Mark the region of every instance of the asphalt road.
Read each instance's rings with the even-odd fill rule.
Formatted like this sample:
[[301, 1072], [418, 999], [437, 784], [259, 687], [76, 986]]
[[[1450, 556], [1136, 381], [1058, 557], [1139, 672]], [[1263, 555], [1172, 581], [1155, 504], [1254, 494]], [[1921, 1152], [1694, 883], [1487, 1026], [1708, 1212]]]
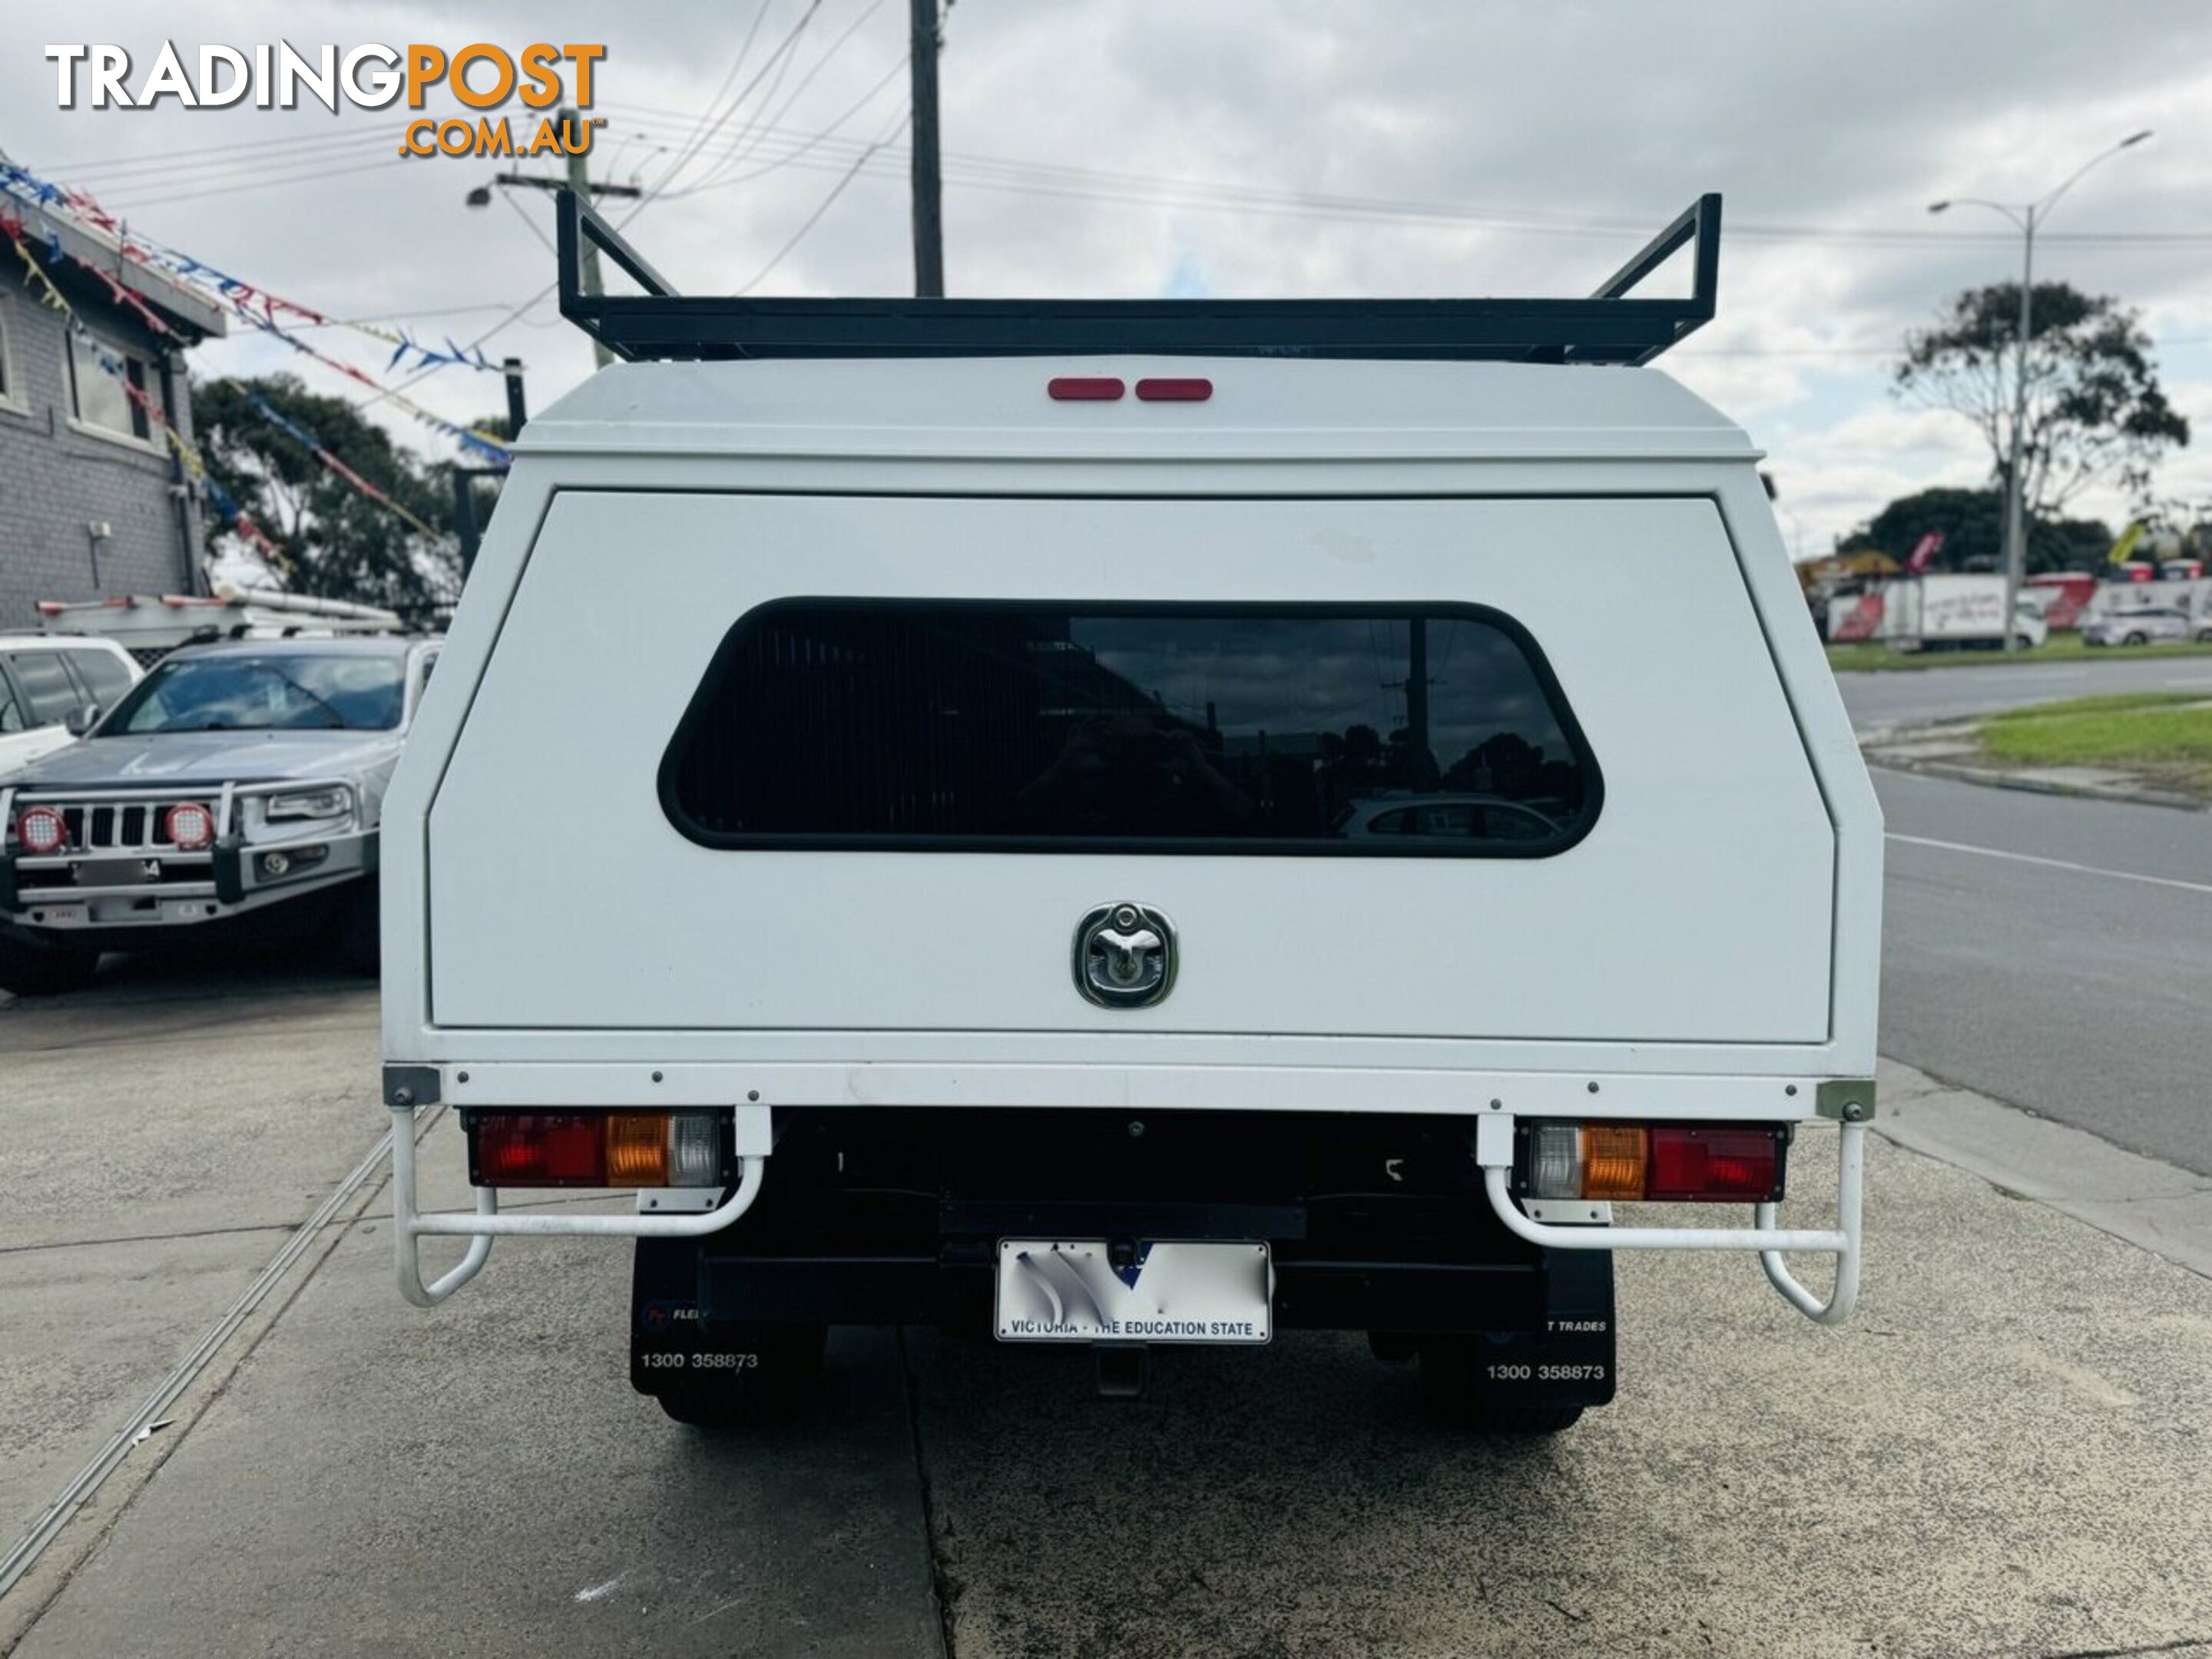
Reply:
[[1889, 828], [1881, 1023], [1883, 1052], [1940, 1077], [2094, 1132], [2122, 1146], [2212, 1176], [2212, 813], [2006, 791], [1908, 774], [1875, 773]]
[[1838, 674], [1837, 678], [1855, 725], [1861, 727], [1968, 716], [2031, 703], [2122, 692], [2182, 690], [2212, 692], [2212, 656], [2132, 657], [2118, 649], [2109, 659]]
[[[2006, 1100], [2201, 1174], [2212, 1174], [2212, 813], [2037, 794], [1877, 770], [1889, 830], [1881, 1023], [1883, 1052], [1960, 1085]], [[2095, 661], [1838, 675], [1844, 700], [1859, 727], [1952, 717], [2057, 699], [2143, 690], [2201, 690], [2212, 696], [2212, 659], [2113, 657]]]

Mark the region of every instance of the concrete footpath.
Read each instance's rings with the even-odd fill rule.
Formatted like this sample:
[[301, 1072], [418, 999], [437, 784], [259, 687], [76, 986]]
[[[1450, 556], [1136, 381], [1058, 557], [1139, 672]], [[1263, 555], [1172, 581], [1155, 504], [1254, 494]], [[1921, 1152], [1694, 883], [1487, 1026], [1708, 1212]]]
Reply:
[[[1975, 1173], [1885, 1139], [1871, 1145], [1867, 1291], [1852, 1325], [1821, 1331], [1784, 1307], [1747, 1260], [1668, 1254], [1621, 1261], [1621, 1398], [1557, 1440], [1516, 1447], [1474, 1441], [1421, 1418], [1410, 1370], [1376, 1363], [1358, 1338], [1291, 1334], [1263, 1352], [1169, 1354], [1141, 1402], [1093, 1399], [1082, 1359], [913, 1334], [839, 1333], [821, 1397], [776, 1434], [717, 1440], [675, 1426], [629, 1392], [622, 1367], [626, 1256], [592, 1243], [503, 1242], [485, 1275], [445, 1310], [418, 1314], [391, 1289], [384, 1199], [366, 1189], [108, 1485], [0, 1608], [0, 1652], [52, 1656], [375, 1654], [1257, 1655], [2212, 1655], [2212, 1279], [2122, 1235], [2194, 1250], [2207, 1182], [2149, 1161], [2101, 1163], [2023, 1115], [1900, 1071], [1886, 1074], [1883, 1131], [1983, 1164]], [[102, 1442], [384, 1127], [374, 1095], [372, 995], [242, 984], [213, 1001], [0, 1011], [0, 1179], [9, 1196], [0, 1284], [3, 1544]], [[1808, 1131], [1793, 1162], [1793, 1206], [1814, 1212], [1832, 1185], [1832, 1138]], [[70, 1203], [16, 1206], [76, 1167]], [[432, 1131], [425, 1158], [451, 1170], [451, 1122]]]

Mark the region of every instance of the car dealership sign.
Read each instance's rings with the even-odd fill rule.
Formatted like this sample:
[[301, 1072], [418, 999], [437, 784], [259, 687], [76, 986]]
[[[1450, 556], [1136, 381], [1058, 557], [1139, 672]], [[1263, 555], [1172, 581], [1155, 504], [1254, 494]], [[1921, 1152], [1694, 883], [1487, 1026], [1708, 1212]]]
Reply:
[[[451, 51], [431, 44], [322, 46], [302, 52], [286, 41], [239, 46], [211, 42], [182, 52], [173, 40], [165, 40], [149, 65], [139, 70], [125, 47], [94, 43], [48, 45], [44, 55], [56, 65], [59, 108], [155, 108], [169, 97], [185, 108], [225, 108], [247, 104], [262, 108], [293, 109], [317, 102], [336, 113], [343, 104], [380, 110], [404, 99], [407, 108], [422, 110], [432, 88], [443, 84], [463, 106], [479, 111], [496, 110], [517, 96], [528, 112], [550, 112], [564, 104], [587, 110], [594, 100], [594, 70], [606, 52], [603, 44], [536, 42], [514, 52], [480, 41]], [[404, 154], [506, 154], [587, 150], [597, 120], [556, 120], [549, 114], [520, 138], [506, 118], [412, 122], [401, 148]]]

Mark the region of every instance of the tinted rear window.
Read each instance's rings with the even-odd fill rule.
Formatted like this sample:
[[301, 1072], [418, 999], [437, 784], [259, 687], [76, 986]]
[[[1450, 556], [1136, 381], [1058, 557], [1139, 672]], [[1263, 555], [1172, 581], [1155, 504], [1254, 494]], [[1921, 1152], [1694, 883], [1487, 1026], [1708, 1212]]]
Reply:
[[660, 787], [671, 820], [707, 846], [1544, 856], [1586, 834], [1600, 805], [1599, 772], [1548, 668], [1528, 633], [1500, 613], [1477, 606], [1080, 606], [991, 602], [783, 600], [748, 613], [726, 636], [665, 757]]

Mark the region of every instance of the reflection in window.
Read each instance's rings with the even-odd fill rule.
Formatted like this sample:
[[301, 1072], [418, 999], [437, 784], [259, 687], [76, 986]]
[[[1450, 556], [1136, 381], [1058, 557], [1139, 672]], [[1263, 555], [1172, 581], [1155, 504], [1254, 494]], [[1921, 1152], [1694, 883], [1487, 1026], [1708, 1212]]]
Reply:
[[1598, 774], [1533, 643], [1509, 620], [1480, 607], [1076, 607], [976, 602], [782, 601], [749, 614], [732, 630], [665, 762], [664, 791], [678, 826], [709, 845], [829, 836], [843, 844], [1098, 846], [1243, 851], [1540, 854], [1559, 850], [1583, 834], [1598, 805]]

